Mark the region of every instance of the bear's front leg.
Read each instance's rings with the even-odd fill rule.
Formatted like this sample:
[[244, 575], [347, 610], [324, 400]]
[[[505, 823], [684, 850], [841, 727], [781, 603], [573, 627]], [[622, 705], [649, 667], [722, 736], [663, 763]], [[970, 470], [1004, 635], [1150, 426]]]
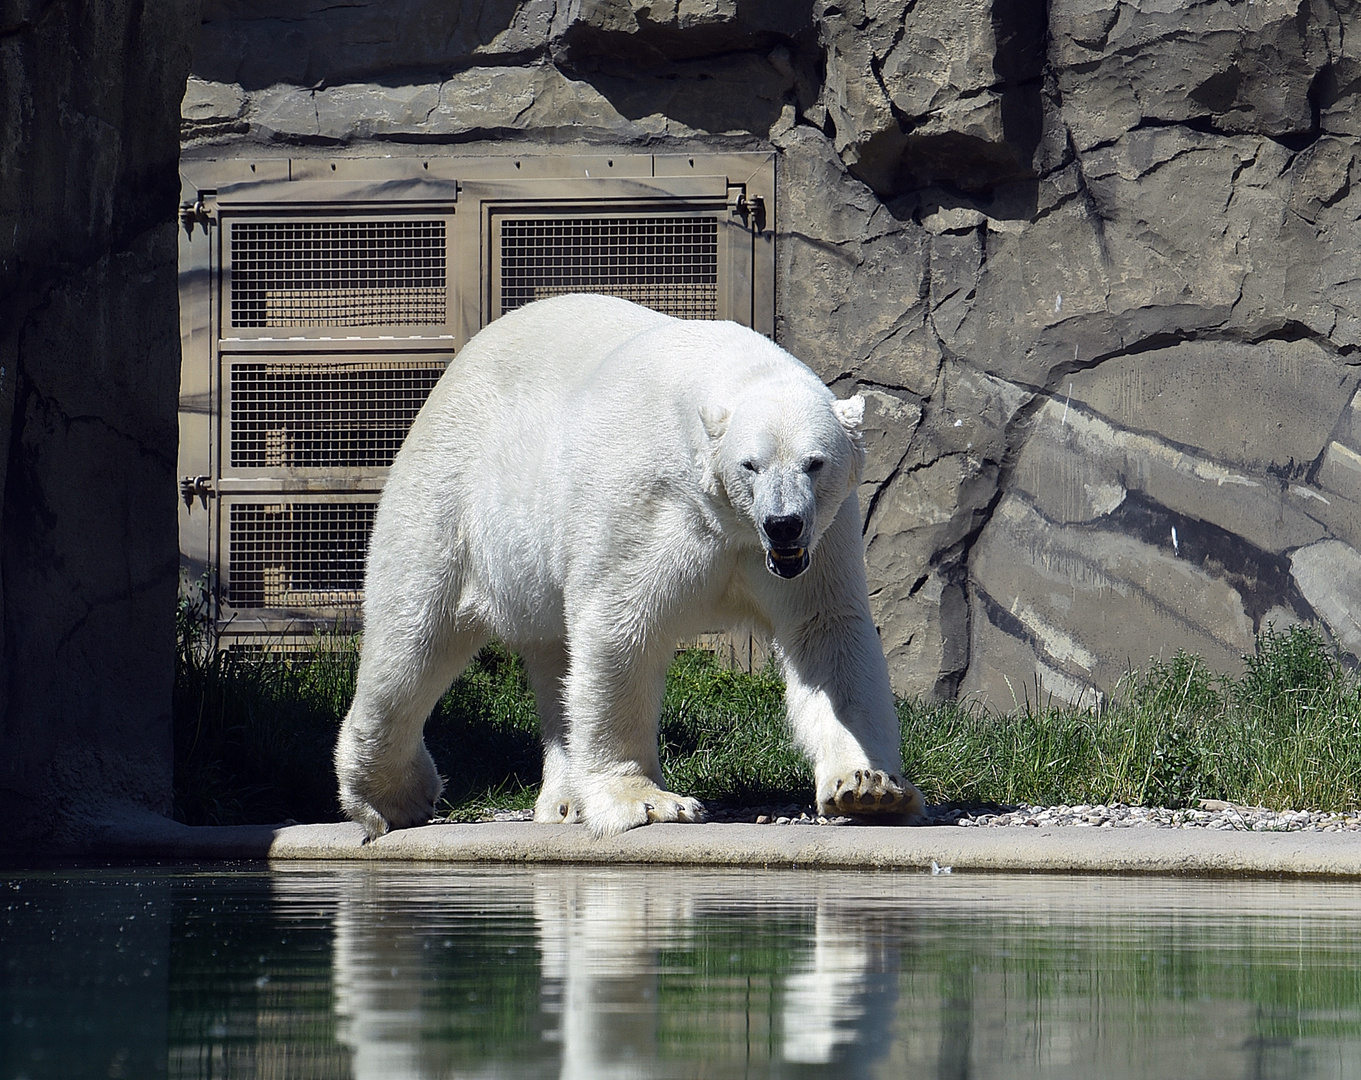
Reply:
[[785, 656], [786, 705], [794, 737], [814, 765], [818, 811], [827, 815], [848, 815], [904, 824], [925, 814], [925, 802], [919, 790], [900, 775], [899, 727], [890, 692], [865, 694], [875, 685], [837, 684], [835, 680], [808, 682], [799, 667]]
[[768, 592], [775, 617], [776, 642], [786, 684], [787, 713], [795, 740], [814, 765], [818, 809], [828, 815], [842, 814], [903, 823], [925, 814], [923, 795], [901, 775], [901, 731], [880, 641], [869, 609], [860, 544], [859, 517], [853, 499], [846, 500], [829, 529], [808, 572], [782, 590]]
[[589, 640], [574, 642], [570, 674], [564, 684], [571, 782], [580, 819], [598, 836], [612, 835], [653, 822], [695, 822], [704, 820], [704, 808], [698, 800], [663, 790], [658, 750], [658, 720], [666, 673], [674, 645], [646, 650], [630, 648], [628, 641], [616, 644]]
[[340, 804], [347, 817], [363, 826], [366, 841], [377, 839], [391, 829], [427, 824], [435, 813], [435, 803], [443, 789], [443, 782], [422, 740], [397, 750], [387, 745], [383, 733], [364, 732], [365, 722], [356, 719], [352, 708], [342, 728], [335, 755]]

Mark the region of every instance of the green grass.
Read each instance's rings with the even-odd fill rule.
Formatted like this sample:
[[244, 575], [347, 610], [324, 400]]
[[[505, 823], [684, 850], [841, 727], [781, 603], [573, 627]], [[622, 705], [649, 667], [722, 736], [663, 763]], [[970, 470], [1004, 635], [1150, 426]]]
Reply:
[[[1195, 657], [1181, 655], [1129, 675], [1100, 710], [1071, 708], [1045, 699], [1003, 714], [971, 704], [901, 701], [904, 769], [932, 803], [1123, 803], [1179, 807], [1207, 797], [1280, 809], [1351, 810], [1361, 806], [1361, 699], [1357, 678], [1313, 627], [1295, 627], [1283, 632], [1267, 629], [1237, 678], [1217, 676]], [[245, 656], [215, 651], [204, 635], [201, 607], [190, 597], [181, 602], [175, 705], [175, 805], [178, 818], [195, 825], [337, 818], [331, 757], [335, 736], [353, 691], [358, 646], [350, 636], [323, 637], [305, 654]], [[714, 803], [757, 804], [812, 800], [812, 774], [785, 731], [781, 682], [771, 669], [750, 675], [723, 670], [706, 653], [679, 654], [669, 674], [661, 721], [662, 764], [672, 788]], [[481, 654], [439, 703], [426, 726], [426, 741], [447, 784], [442, 811], [457, 819], [475, 817], [488, 808], [530, 807], [541, 775], [533, 697], [518, 658], [494, 644]]]
[[1183, 654], [1128, 675], [1103, 709], [1076, 709], [1051, 703], [1029, 704], [1006, 715], [960, 704], [901, 703], [905, 769], [932, 801], [1053, 804], [1093, 802], [1180, 807], [1208, 797], [1276, 809], [1301, 808], [1347, 810], [1361, 806], [1361, 699], [1357, 680], [1314, 627], [1293, 627], [1283, 633], [1267, 628], [1237, 679], [1214, 674], [1196, 657]]

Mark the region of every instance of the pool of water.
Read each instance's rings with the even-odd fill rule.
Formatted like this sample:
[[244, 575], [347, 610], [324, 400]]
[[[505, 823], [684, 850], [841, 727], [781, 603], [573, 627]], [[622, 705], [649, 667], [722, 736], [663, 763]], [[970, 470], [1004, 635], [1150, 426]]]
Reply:
[[1361, 1077], [1361, 885], [908, 873], [733, 871], [582, 867], [529, 868], [300, 864], [263, 867], [0, 871], [0, 1077], [378, 1078], [930, 1077]]

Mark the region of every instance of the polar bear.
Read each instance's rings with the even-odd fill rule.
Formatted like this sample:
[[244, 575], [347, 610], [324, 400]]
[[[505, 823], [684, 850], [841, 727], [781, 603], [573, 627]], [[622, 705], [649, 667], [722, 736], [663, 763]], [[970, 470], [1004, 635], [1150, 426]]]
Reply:
[[371, 837], [428, 821], [443, 784], [421, 738], [424, 722], [442, 693], [493, 634], [522, 655], [537, 702], [545, 755], [536, 822], [582, 821], [601, 836], [649, 823], [703, 820], [698, 800], [664, 790], [658, 755], [658, 720], [666, 673], [679, 641], [720, 626], [748, 627], [773, 639], [784, 679], [791, 732], [813, 766], [821, 810], [903, 821], [923, 811], [922, 795], [900, 777], [900, 731], [881, 647], [869, 609], [856, 493], [864, 458], [859, 432], [864, 399], [837, 400], [812, 371], [762, 335], [734, 323], [679, 320], [610, 296], [568, 295], [532, 303], [490, 324], [460, 351], [422, 409], [394, 461], [377, 511], [366, 568], [364, 635], [355, 696], [334, 752], [342, 807]]

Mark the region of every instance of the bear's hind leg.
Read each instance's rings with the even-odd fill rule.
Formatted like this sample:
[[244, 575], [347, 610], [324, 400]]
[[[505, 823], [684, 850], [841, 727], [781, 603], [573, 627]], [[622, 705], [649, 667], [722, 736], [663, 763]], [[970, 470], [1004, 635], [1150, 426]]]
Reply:
[[391, 830], [429, 822], [444, 784], [423, 741], [423, 726], [435, 704], [488, 638], [483, 630], [450, 629], [435, 642], [415, 633], [384, 633], [382, 625], [366, 627], [354, 700], [343, 724], [335, 751], [340, 803], [346, 815], [363, 826], [369, 841]]
[[534, 821], [541, 823], [571, 823], [579, 820], [579, 811], [572, 796], [564, 710], [564, 680], [568, 669], [567, 652], [564, 642], [553, 642], [533, 645], [520, 650], [535, 698], [543, 745], [543, 774], [540, 794], [535, 805]]

